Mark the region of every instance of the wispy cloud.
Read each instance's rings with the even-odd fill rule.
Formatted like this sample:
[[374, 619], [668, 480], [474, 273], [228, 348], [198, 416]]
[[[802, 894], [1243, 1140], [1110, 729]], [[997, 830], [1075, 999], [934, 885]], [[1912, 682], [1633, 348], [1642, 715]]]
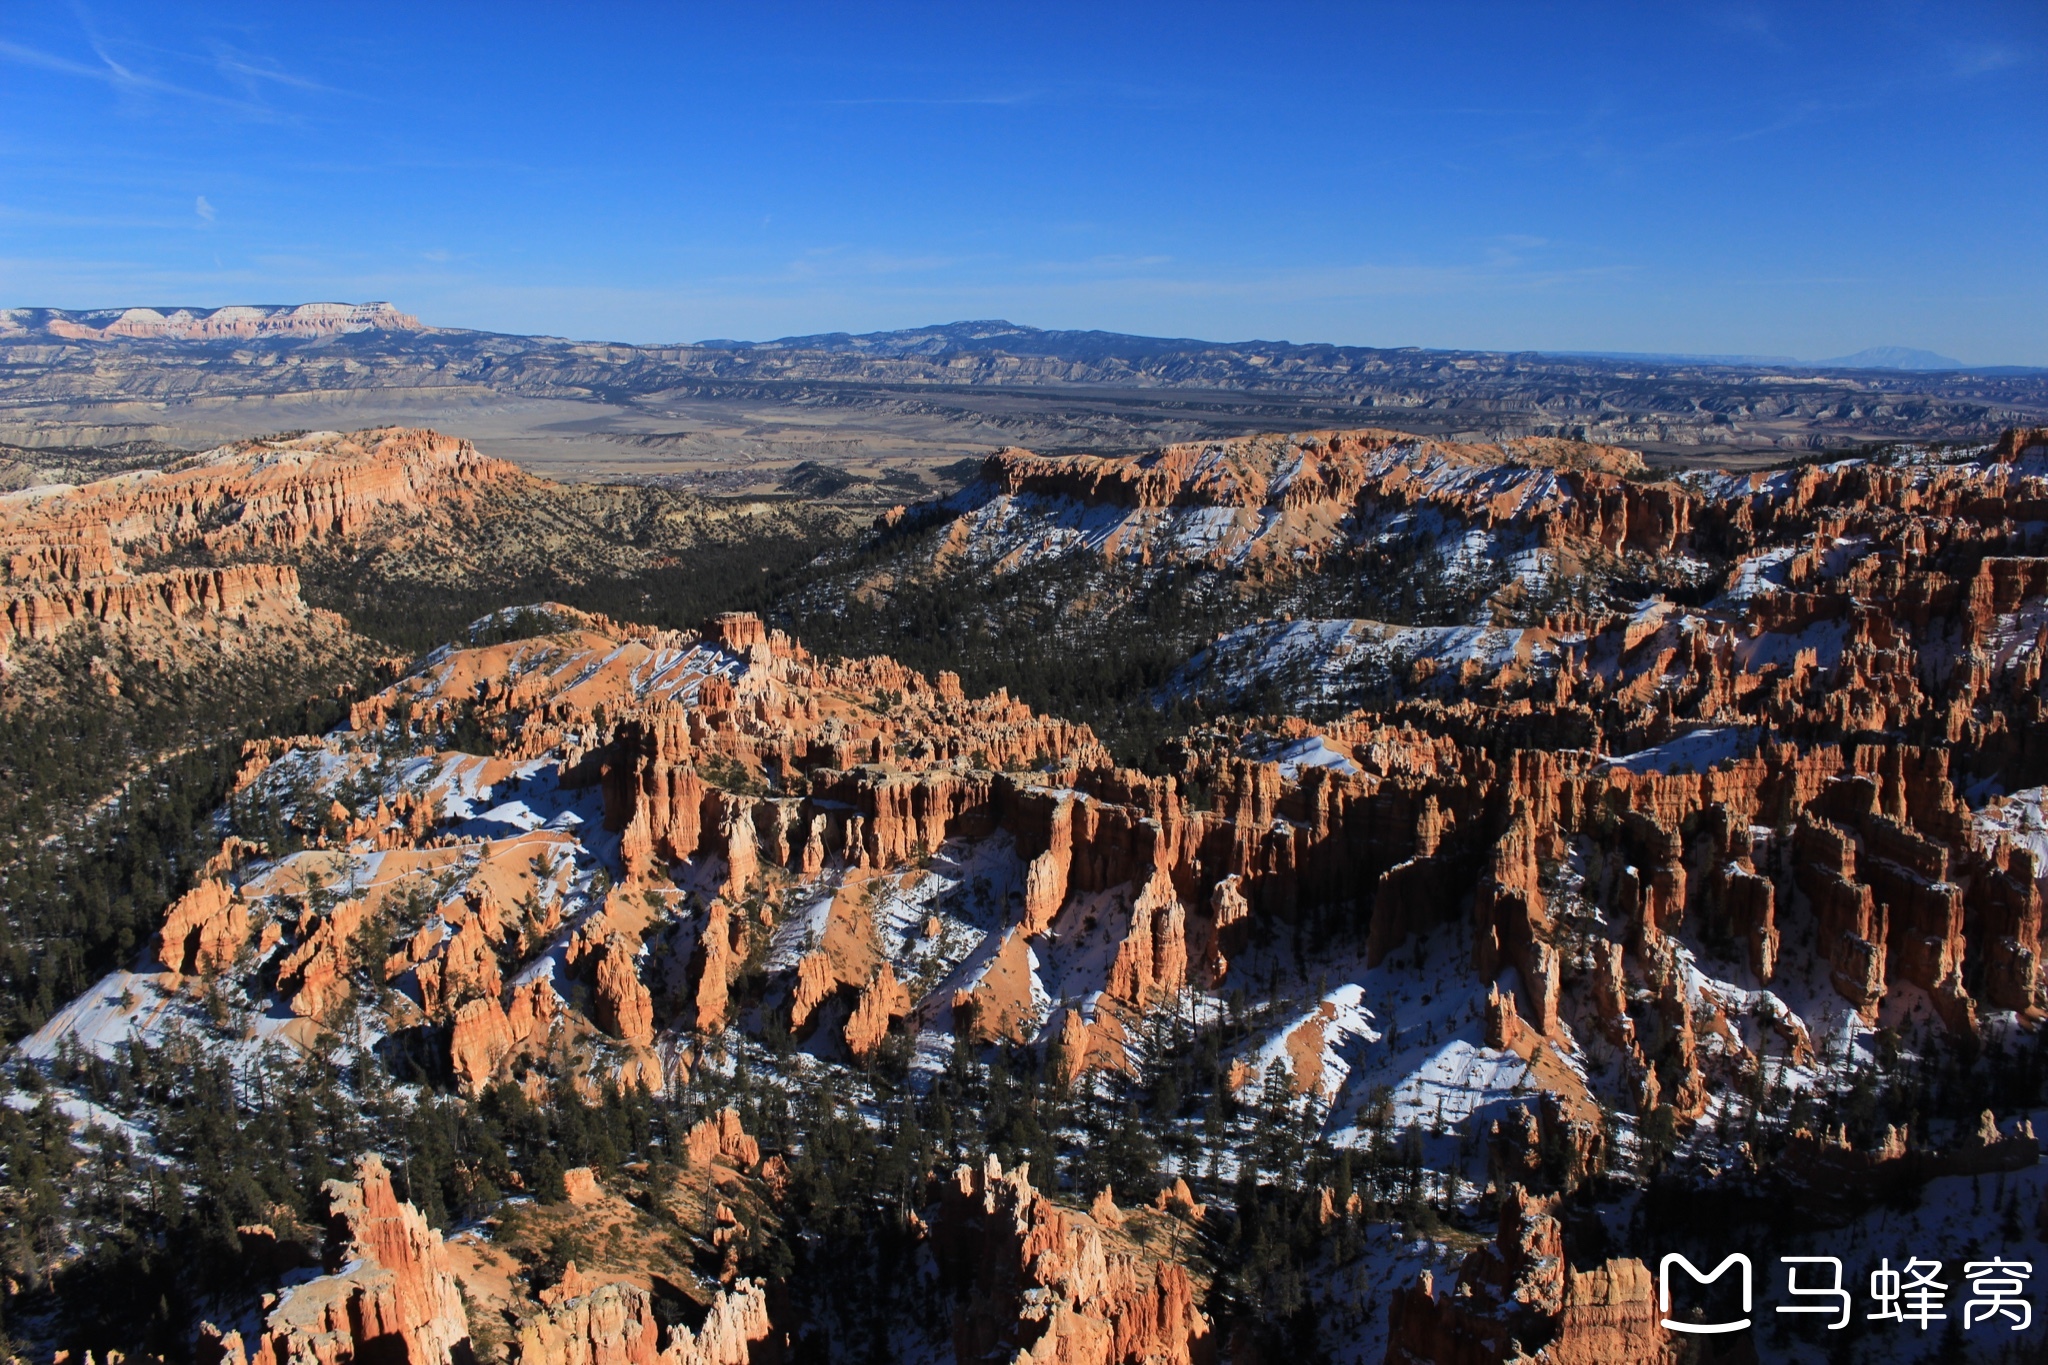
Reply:
[[92, 79], [109, 80], [113, 77], [108, 71], [20, 45], [6, 40], [0, 40], [0, 58], [19, 64]]
[[94, 54], [100, 58], [100, 65], [85, 63], [6, 40], [0, 40], [0, 61], [99, 82], [121, 92], [162, 95], [234, 110], [247, 115], [268, 119], [279, 118], [276, 112], [261, 104], [191, 88], [138, 71], [115, 60], [96, 39], [92, 43]]
[[195, 212], [202, 221], [210, 226], [216, 219], [216, 210], [204, 194], [197, 196], [195, 203]]
[[223, 44], [215, 44], [213, 64], [223, 77], [237, 82], [252, 90], [261, 82], [322, 94], [346, 94], [350, 92], [284, 70], [275, 63], [259, 56], [241, 52]]

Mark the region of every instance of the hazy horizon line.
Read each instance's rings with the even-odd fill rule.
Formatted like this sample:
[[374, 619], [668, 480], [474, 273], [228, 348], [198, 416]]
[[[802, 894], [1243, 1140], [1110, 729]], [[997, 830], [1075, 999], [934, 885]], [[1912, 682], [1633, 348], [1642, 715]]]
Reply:
[[[759, 339], [726, 337], [636, 342], [601, 336], [577, 337], [567, 333], [502, 331], [485, 327], [422, 321], [423, 330], [478, 333], [643, 348], [677, 347], [714, 348], [737, 346], [760, 347], [824, 337], [881, 337], [978, 325], [1011, 327], [1030, 332], [1088, 334], [1165, 342], [1184, 342], [1224, 347], [1273, 346], [1503, 355], [1532, 354], [1556, 357], [1715, 365], [1730, 368], [1804, 368], [1844, 366], [1864, 355], [1889, 351], [1915, 353], [1942, 364], [1860, 366], [1910, 373], [2048, 369], [2018, 362], [1966, 363], [1924, 348], [1884, 342], [1837, 356], [1811, 359], [1778, 354], [1720, 351], [1614, 349], [1580, 346], [1503, 347], [1344, 342], [1257, 337], [1235, 339], [1128, 332], [1106, 327], [1044, 327], [1003, 318], [963, 318], [861, 332], [846, 328], [791, 333]], [[147, 309], [166, 314], [183, 311], [206, 316], [231, 307], [290, 309], [323, 303], [355, 307], [382, 306], [410, 316], [421, 316], [391, 299], [306, 299], [296, 301], [101, 305], [10, 304], [0, 313], [41, 312], [75, 315]]]

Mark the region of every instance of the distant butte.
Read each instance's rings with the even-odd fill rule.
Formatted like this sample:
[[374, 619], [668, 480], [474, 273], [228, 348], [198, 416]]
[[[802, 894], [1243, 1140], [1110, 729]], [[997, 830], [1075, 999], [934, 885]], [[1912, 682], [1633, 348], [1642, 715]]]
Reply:
[[233, 305], [211, 309], [182, 307], [163, 310], [147, 307], [79, 311], [38, 308], [17, 308], [0, 311], [0, 341], [38, 334], [69, 340], [147, 340], [208, 341], [269, 338], [320, 338], [371, 330], [410, 332], [423, 330], [419, 319], [383, 302], [356, 304], [320, 302], [297, 305]]

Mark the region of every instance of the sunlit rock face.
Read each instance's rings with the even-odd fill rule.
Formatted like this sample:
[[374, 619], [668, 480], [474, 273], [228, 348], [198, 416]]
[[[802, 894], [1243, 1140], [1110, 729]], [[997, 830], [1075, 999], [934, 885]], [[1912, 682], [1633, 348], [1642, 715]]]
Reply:
[[469, 1331], [462, 1302], [441, 1238], [411, 1204], [396, 1199], [388, 1170], [372, 1155], [361, 1160], [354, 1181], [328, 1182], [329, 1215], [324, 1275], [298, 1287], [264, 1318], [257, 1340], [246, 1343], [239, 1332], [204, 1331], [201, 1349], [227, 1365], [335, 1365], [384, 1360], [430, 1363], [470, 1359]]
[[[237, 830], [172, 903], [139, 964], [53, 1018], [24, 1054], [118, 1040], [226, 1001], [245, 1012], [239, 1044], [401, 1048], [428, 1093], [681, 1095], [692, 1079], [772, 1056], [775, 1083], [934, 1086], [954, 1058], [1002, 1048], [1070, 1087], [1135, 1081], [1184, 1026], [1243, 1021], [1209, 1061], [1232, 1097], [1306, 1115], [1314, 1142], [1368, 1150], [1374, 1135], [1435, 1140], [1491, 1183], [1495, 1236], [1375, 1315], [1390, 1362], [1668, 1360], [1646, 1260], [1572, 1257], [1573, 1192], [1655, 1137], [1697, 1157], [1701, 1181], [1809, 1202], [1831, 1218], [1931, 1181], [2029, 1170], [2039, 1151], [2025, 1119], [1852, 1138], [1845, 1126], [1789, 1130], [1762, 1164], [1734, 1135], [1731, 1099], [1847, 1079], [1904, 1037], [2017, 1041], [2047, 1017], [2041, 878], [2048, 858], [2048, 441], [2038, 431], [1968, 450], [1653, 482], [1622, 453], [1551, 443], [1475, 450], [1360, 432], [1178, 447], [1131, 461], [1004, 454], [982, 488], [932, 524], [958, 561], [998, 573], [1039, 553], [1292, 571], [1374, 519], [1427, 512], [1483, 536], [1520, 537], [1543, 575], [1568, 567], [1627, 578], [1647, 559], [1680, 562], [1691, 589], [1452, 627], [1267, 620], [1217, 640], [1168, 686], [1213, 696], [1233, 669], [1286, 672], [1316, 715], [1192, 713], [1141, 769], [1121, 766], [1090, 728], [883, 656], [821, 658], [768, 619], [726, 612], [695, 630], [660, 629], [543, 603], [387, 674], [325, 734], [251, 742], [228, 805], [275, 812], [275, 846]], [[1237, 1188], [1216, 1167], [1164, 1167], [1136, 1208], [995, 1162], [921, 1173], [898, 1230], [948, 1292], [958, 1359], [1228, 1359], [1234, 1327], [1182, 1237], [1222, 1235]], [[143, 595], [172, 620], [258, 615], [224, 583], [179, 597], [120, 558], [151, 537], [222, 536], [222, 545], [346, 535], [363, 508], [417, 493], [435, 507], [508, 475], [457, 444], [413, 432], [239, 452], [177, 493], [134, 488], [23, 502], [14, 534], [23, 585], [105, 582]], [[218, 1351], [328, 1364], [403, 1341], [411, 1359], [459, 1350], [439, 1254], [379, 1165], [336, 1189], [331, 1263], [264, 1319], [261, 1336], [218, 1334]], [[784, 1286], [727, 1273], [692, 1328], [658, 1320], [653, 1287], [563, 1276], [550, 1300], [521, 1301], [519, 1359], [737, 1360], [797, 1330], [777, 1309]], [[721, 1255], [787, 1196], [793, 1148], [766, 1152], [733, 1110], [688, 1129], [689, 1175]], [[1318, 1226], [1349, 1227], [1361, 1215], [1334, 1185], [1311, 1191]], [[610, 1198], [587, 1168], [569, 1201], [589, 1208]], [[102, 611], [143, 633], [159, 609]]]

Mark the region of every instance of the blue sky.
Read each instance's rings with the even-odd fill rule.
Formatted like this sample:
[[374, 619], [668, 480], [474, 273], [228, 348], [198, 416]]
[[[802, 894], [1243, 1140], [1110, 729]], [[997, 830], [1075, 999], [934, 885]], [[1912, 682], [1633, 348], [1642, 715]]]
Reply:
[[2048, 361], [2048, 3], [1644, 4], [730, 6], [98, 3], [0, 5], [0, 304], [70, 307], [388, 298], [434, 323], [640, 342], [877, 329], [977, 317], [1159, 334], [1398, 345], [1767, 353], [1819, 358], [1884, 343], [1924, 347], [1977, 363]]

